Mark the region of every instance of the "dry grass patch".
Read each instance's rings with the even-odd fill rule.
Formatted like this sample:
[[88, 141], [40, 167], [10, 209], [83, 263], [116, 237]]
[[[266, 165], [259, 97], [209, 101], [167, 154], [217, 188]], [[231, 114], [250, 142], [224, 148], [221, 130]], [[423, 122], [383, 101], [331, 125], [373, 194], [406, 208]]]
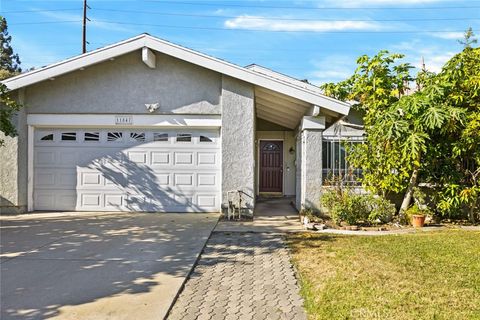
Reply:
[[346, 236], [311, 234], [293, 234], [288, 236], [288, 243], [292, 251], [292, 260], [298, 270], [301, 284], [301, 292], [305, 300], [305, 306], [310, 319], [480, 319], [480, 232], [453, 230], [438, 232], [419, 232], [415, 234], [380, 236]]

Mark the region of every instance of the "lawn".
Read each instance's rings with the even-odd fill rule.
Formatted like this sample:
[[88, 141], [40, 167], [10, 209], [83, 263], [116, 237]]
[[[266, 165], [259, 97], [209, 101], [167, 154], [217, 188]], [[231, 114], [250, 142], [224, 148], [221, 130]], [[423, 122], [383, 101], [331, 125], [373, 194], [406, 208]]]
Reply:
[[289, 234], [287, 241], [292, 251], [292, 260], [299, 274], [301, 286], [301, 293], [305, 300], [305, 306], [310, 319], [480, 319], [480, 232], [474, 231], [451, 230], [438, 232], [418, 232], [414, 234], [379, 236], [343, 236], [319, 234]]

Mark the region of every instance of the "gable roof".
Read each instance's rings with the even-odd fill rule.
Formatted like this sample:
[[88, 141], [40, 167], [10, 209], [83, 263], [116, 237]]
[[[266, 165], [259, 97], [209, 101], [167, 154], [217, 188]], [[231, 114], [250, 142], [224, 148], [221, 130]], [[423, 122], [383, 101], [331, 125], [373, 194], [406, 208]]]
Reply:
[[147, 48], [191, 63], [261, 87], [331, 110], [340, 114], [347, 115], [350, 107], [347, 103], [325, 96], [321, 92], [299, 84], [300, 80], [288, 81], [278, 77], [239, 66], [169, 42], [146, 34], [142, 34], [126, 40], [49, 65], [2, 81], [10, 90], [18, 89], [83, 68], [147, 47]]
[[288, 83], [298, 86], [311, 91], [317, 94], [323, 95], [323, 91], [318, 87], [308, 82], [297, 79], [279, 72], [273, 70], [263, 66], [255, 64], [251, 64], [245, 67], [245, 68], [249, 69], [264, 75], [269, 76]]

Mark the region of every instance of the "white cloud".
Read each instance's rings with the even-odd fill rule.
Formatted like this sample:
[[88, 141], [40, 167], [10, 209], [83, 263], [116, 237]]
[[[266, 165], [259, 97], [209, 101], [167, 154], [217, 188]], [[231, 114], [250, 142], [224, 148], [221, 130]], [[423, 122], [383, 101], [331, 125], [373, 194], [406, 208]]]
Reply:
[[[81, 24], [82, 18], [81, 14], [75, 14], [59, 12], [43, 11], [39, 11], [39, 14], [54, 20], [59, 21], [72, 21], [71, 24]], [[131, 30], [124, 26], [116, 24], [103, 22], [101, 21], [96, 21], [94, 18], [90, 17], [91, 21], [86, 22], [89, 28], [96, 28], [105, 30], [114, 31], [126, 32]]]
[[449, 48], [437, 45], [429, 45], [419, 39], [414, 39], [412, 40], [398, 43], [390, 46], [389, 50], [393, 52], [404, 53], [406, 56], [404, 60], [410, 63], [418, 69], [422, 68], [422, 58], [428, 71], [439, 72], [445, 63], [457, 53]]
[[440, 33], [430, 33], [433, 37], [450, 40], [459, 40], [463, 39], [464, 36], [464, 32], [444, 32]]
[[403, 5], [407, 5], [426, 4], [430, 3], [441, 2], [445, 0], [404, 0], [400, 1], [396, 0], [345, 0], [341, 1], [335, 0], [328, 0], [329, 5], [334, 5], [342, 7], [350, 7], [377, 6], [386, 6], [393, 5], [401, 7]]
[[[456, 54], [456, 52], [449, 50], [444, 47], [436, 46], [428, 46], [424, 44], [418, 39], [414, 39], [410, 42], [402, 42], [387, 48], [392, 52], [397, 52], [407, 54], [403, 61], [409, 62], [419, 70], [422, 68], [422, 57], [428, 70], [439, 73], [446, 62]], [[313, 70], [307, 75], [311, 83], [318, 85], [329, 82], [338, 82], [346, 79], [354, 73], [356, 66], [356, 56], [350, 55], [340, 55], [337, 54], [323, 57], [310, 62], [313, 66]], [[398, 50], [403, 47], [406, 50]]]
[[416, 50], [418, 49], [421, 42], [419, 39], [413, 39], [409, 41], [403, 41], [397, 44], [395, 44], [391, 45], [391, 51], [394, 51], [400, 53], [404, 53], [407, 51], [411, 51]]
[[422, 55], [416, 58], [418, 62], [413, 63], [414, 66], [420, 69], [422, 66], [422, 56], [426, 64], [425, 65], [427, 70], [432, 71], [437, 73], [440, 72], [444, 64], [451, 58], [455, 55], [455, 52], [447, 52], [443, 53], [437, 52], [433, 52], [429, 53], [424, 53], [426, 54], [419, 53]]
[[344, 55], [340, 55], [336, 54], [336, 55], [327, 56], [313, 61], [314, 69], [309, 75], [309, 79], [313, 84], [318, 85], [329, 82], [338, 82], [346, 79], [352, 75], [355, 69], [355, 57], [351, 56]]
[[260, 16], [241, 15], [233, 19], [225, 20], [225, 27], [233, 29], [249, 29], [271, 31], [297, 31], [320, 32], [330, 31], [353, 30], [378, 30], [382, 27], [378, 23], [366, 21], [301, 21], [281, 20], [277, 19], [275, 20]]

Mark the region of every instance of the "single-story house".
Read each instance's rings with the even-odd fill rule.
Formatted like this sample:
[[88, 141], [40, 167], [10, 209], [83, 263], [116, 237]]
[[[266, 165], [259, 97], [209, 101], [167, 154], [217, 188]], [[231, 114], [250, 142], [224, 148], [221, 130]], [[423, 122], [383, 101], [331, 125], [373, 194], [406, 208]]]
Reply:
[[41, 210], [100, 211], [169, 211], [173, 212], [220, 211], [228, 204], [227, 192], [241, 189], [246, 209], [252, 212], [257, 196], [264, 194], [294, 196], [297, 209], [318, 206], [326, 161], [328, 141], [323, 141], [323, 132], [346, 117], [350, 110], [350, 104], [325, 96], [318, 87], [256, 65], [242, 67], [148, 35], [142, 35], [10, 78], [3, 81], [23, 107], [14, 120], [18, 129], [18, 137], [5, 137], [6, 145], [0, 149], [0, 159], [2, 169], [0, 195], [2, 213]]

